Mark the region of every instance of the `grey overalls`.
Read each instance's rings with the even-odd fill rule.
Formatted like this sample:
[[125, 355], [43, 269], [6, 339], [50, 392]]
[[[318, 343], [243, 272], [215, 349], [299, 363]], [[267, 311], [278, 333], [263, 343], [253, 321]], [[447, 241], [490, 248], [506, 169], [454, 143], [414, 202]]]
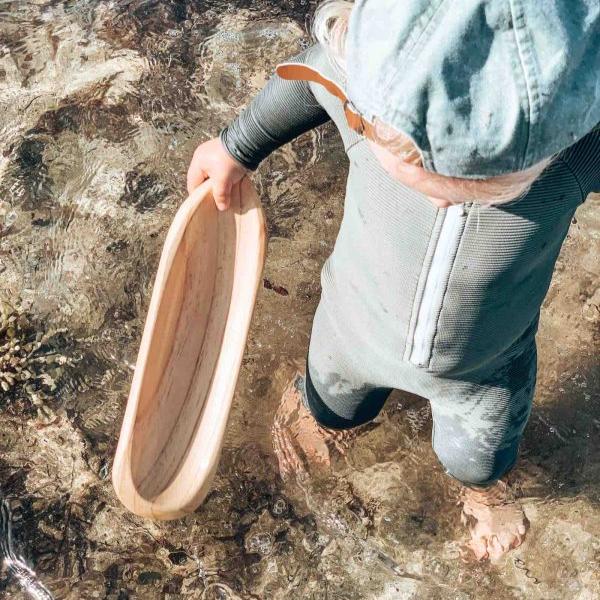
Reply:
[[[221, 132], [221, 138], [233, 157], [252, 170], [268, 153], [302, 133], [332, 118], [339, 130], [350, 162], [343, 219], [333, 251], [321, 272], [322, 295], [314, 317], [307, 361], [306, 399], [315, 417], [325, 427], [344, 428], [356, 426], [375, 417], [393, 388], [418, 394], [430, 400], [433, 418], [433, 448], [448, 474], [467, 484], [487, 484], [501, 477], [516, 461], [519, 442], [530, 413], [536, 380], [536, 334], [540, 308], [548, 289], [554, 265], [576, 209], [591, 191], [600, 191], [600, 131], [598, 127], [562, 153], [546, 169], [523, 198], [492, 208], [469, 203], [438, 210], [422, 195], [389, 176], [372, 153], [366, 140], [348, 127], [340, 101], [316, 83], [284, 80], [275, 75], [235, 121]], [[322, 48], [317, 44], [291, 60], [310, 64], [343, 87], [343, 76], [330, 64]]]

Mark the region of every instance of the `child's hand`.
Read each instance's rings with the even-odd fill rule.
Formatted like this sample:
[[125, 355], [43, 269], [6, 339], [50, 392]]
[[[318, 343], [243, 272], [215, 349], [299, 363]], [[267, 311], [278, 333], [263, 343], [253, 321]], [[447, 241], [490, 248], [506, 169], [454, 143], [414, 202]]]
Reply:
[[232, 158], [223, 145], [219, 138], [214, 138], [197, 146], [187, 172], [187, 189], [189, 194], [209, 177], [213, 182], [213, 194], [218, 210], [225, 210], [230, 206], [232, 187], [239, 182], [249, 170]]

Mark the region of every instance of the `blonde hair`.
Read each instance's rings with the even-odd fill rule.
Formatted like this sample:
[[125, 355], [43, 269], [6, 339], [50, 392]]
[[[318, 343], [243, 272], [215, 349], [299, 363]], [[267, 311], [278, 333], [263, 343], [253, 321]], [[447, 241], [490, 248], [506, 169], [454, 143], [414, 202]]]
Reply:
[[[497, 204], [511, 201], [523, 196], [552, 160], [553, 156], [539, 162], [525, 170], [483, 179], [468, 179], [438, 175], [441, 190], [454, 188], [458, 185], [468, 200], [473, 199], [482, 204]], [[346, 69], [345, 56], [345, 43], [349, 17], [354, 3], [348, 0], [325, 0], [318, 7], [314, 15], [311, 26], [312, 35], [325, 49], [329, 59], [334, 68], [344, 73]], [[410, 137], [375, 117], [373, 124], [375, 132], [375, 141], [409, 164], [422, 167], [423, 165], [421, 153]]]

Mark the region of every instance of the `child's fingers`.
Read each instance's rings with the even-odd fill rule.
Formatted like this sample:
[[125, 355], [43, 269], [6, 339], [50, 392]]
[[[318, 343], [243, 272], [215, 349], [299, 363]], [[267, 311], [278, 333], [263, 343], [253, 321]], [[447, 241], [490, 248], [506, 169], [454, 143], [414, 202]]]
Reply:
[[213, 196], [218, 209], [221, 210], [225, 210], [229, 207], [231, 199], [231, 193], [232, 185], [230, 181], [224, 180], [213, 180]]
[[189, 166], [187, 174], [187, 182], [188, 194], [191, 194], [204, 180], [208, 178], [208, 173], [201, 167], [205, 166], [205, 162], [206, 158], [201, 150], [202, 146], [198, 146], [195, 151]]
[[187, 190], [189, 195], [203, 182], [208, 178], [208, 174], [200, 167], [199, 163], [201, 159], [196, 153], [194, 155], [188, 169], [187, 176]]

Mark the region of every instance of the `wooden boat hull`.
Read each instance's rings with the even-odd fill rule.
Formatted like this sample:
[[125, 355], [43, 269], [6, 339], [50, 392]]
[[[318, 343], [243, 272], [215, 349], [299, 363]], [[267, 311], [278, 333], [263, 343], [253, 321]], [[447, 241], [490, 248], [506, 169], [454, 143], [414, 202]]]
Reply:
[[246, 177], [241, 183], [241, 198], [234, 198], [228, 211], [218, 211], [214, 203], [210, 179], [196, 189], [180, 207], [168, 231], [158, 267], [112, 471], [113, 486], [118, 497], [132, 513], [158, 520], [174, 519], [194, 511], [205, 498], [216, 470], [264, 263], [267, 237], [264, 214], [252, 183]]

